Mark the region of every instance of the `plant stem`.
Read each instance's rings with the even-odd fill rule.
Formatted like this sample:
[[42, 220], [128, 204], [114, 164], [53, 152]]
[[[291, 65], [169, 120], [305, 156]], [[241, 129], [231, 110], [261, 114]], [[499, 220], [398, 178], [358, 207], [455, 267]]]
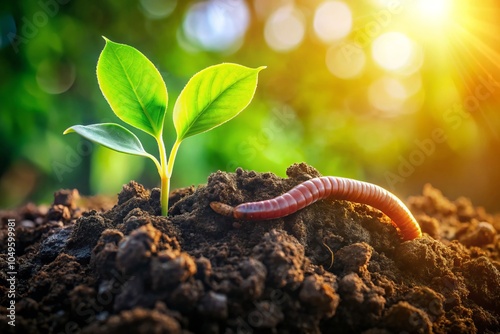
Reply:
[[179, 146], [181, 142], [177, 139], [174, 144], [171, 150], [170, 155], [168, 160], [168, 164], [167, 173], [168, 177], [171, 177], [174, 163]]
[[161, 182], [161, 212], [163, 216], [168, 216], [168, 209], [170, 182], [170, 174], [167, 172], [168, 168], [167, 158], [166, 151], [162, 136], [161, 134], [157, 141], [158, 145], [161, 164], [161, 170], [160, 174]]
[[161, 177], [161, 212], [163, 216], [167, 216], [168, 214], [169, 193], [170, 183], [170, 178], [164, 174]]

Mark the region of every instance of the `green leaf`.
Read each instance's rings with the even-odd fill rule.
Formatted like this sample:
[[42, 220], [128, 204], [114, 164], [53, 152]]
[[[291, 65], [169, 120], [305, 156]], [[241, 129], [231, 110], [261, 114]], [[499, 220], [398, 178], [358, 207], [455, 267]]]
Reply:
[[167, 88], [160, 74], [153, 64], [140, 52], [134, 48], [127, 45], [115, 43], [105, 38], [106, 44], [99, 58], [97, 66], [97, 76], [100, 88], [115, 114], [125, 122], [159, 139], [162, 132], [168, 99]]
[[76, 125], [69, 128], [64, 131], [64, 134], [75, 132], [88, 139], [99, 144], [116, 151], [129, 154], [150, 157], [150, 154], [145, 151], [140, 141], [132, 132], [120, 125], [115, 123], [99, 123], [101, 124], [85, 125]]
[[179, 96], [174, 106], [173, 119], [179, 142], [188, 137], [207, 131], [228, 121], [236, 116], [249, 104], [253, 97], [257, 86], [258, 74], [265, 66], [254, 69], [231, 63], [225, 63], [209, 67], [199, 72], [191, 78]]

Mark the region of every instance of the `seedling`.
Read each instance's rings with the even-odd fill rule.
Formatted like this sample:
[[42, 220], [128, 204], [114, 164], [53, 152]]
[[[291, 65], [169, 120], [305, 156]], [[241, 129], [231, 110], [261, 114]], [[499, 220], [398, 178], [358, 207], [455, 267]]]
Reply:
[[106, 44], [97, 62], [97, 76], [100, 89], [114, 112], [122, 121], [154, 137], [158, 145], [160, 159], [145, 151], [139, 139], [130, 131], [117, 123], [104, 123], [88, 125], [75, 125], [65, 130], [64, 134], [75, 132], [88, 139], [118, 152], [147, 157], [155, 163], [161, 179], [161, 202], [162, 214], [166, 216], [168, 212], [168, 199], [173, 166], [179, 146], [183, 140], [189, 137], [212, 129], [228, 121], [238, 115], [251, 102], [257, 86], [258, 74], [265, 66], [253, 69], [236, 64], [225, 63], [209, 67], [195, 74], [188, 82], [176, 100], [173, 111], [173, 121], [177, 136], [168, 159], [163, 139], [163, 127], [168, 101], [167, 87], [160, 74], [150, 60], [133, 47], [113, 42], [105, 38]]

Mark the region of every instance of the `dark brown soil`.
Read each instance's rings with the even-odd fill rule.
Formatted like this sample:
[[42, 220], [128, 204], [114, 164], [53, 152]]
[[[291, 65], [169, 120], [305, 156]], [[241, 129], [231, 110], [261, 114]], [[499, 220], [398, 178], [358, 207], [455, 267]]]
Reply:
[[[76, 204], [76, 191], [56, 192], [54, 204], [49, 209], [30, 205], [13, 212], [1, 211], [2, 221], [0, 252], [0, 333], [321, 333], [500, 333], [500, 217], [487, 214], [464, 197], [451, 202], [429, 185], [424, 188], [423, 195], [409, 198], [407, 203], [423, 227], [424, 237], [413, 241], [401, 242], [394, 227], [386, 216], [368, 206], [335, 200], [324, 200], [288, 217], [270, 221], [239, 223], [214, 213], [208, 204], [213, 200], [233, 205], [277, 196], [301, 182], [320, 175], [315, 169], [304, 164], [296, 164], [287, 169], [288, 179], [282, 179], [270, 173], [247, 172], [239, 169], [234, 173], [218, 172], [210, 176], [206, 186], [181, 189], [172, 193], [169, 218], [160, 217], [159, 189], [149, 191], [133, 181], [126, 185], [118, 196], [118, 203], [108, 211], [82, 210]], [[16, 219], [17, 280], [16, 291], [16, 327], [8, 326], [7, 298], [7, 218]]]

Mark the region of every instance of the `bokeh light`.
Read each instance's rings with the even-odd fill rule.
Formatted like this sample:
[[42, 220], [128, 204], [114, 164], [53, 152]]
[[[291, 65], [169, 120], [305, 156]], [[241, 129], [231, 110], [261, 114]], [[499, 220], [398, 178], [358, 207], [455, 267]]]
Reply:
[[[332, 46], [327, 51], [325, 60], [328, 70], [335, 76], [342, 79], [347, 79], [357, 77], [362, 71], [366, 62], [366, 57], [364, 51], [360, 48], [358, 48], [354, 45], [344, 45], [340, 46]], [[355, 52], [346, 52], [345, 47], [351, 47], [356, 49]]]
[[218, 0], [211, 0], [202, 2], [196, 3], [188, 9], [183, 25], [183, 31], [188, 41], [206, 50], [213, 51], [225, 51], [236, 45], [244, 35], [248, 27], [249, 21], [249, 11], [246, 3], [242, 0], [234, 0], [230, 1]]
[[410, 75], [402, 76], [397, 79], [404, 85], [406, 93], [406, 96], [409, 97], [420, 92], [420, 91], [422, 87], [422, 78], [421, 73], [417, 71]]
[[352, 27], [352, 14], [350, 8], [344, 2], [336, 1], [323, 1], [317, 8], [314, 17], [313, 26], [314, 24], [314, 31], [321, 40], [327, 43], [341, 39], [348, 35]]
[[369, 90], [369, 102], [376, 108], [389, 114], [395, 115], [401, 108], [408, 95], [406, 89], [402, 83], [395, 78], [383, 77], [371, 84]]
[[39, 88], [43, 91], [49, 94], [60, 94], [66, 92], [73, 84], [75, 80], [75, 68], [73, 64], [61, 62], [54, 62], [49, 60], [45, 60], [39, 64], [37, 71], [36, 78]]
[[305, 31], [305, 25], [304, 18], [301, 12], [292, 5], [286, 5], [276, 10], [268, 19], [265, 25], [265, 29], [264, 34], [267, 44], [275, 51], [285, 52], [295, 48], [300, 44], [304, 37]]
[[170, 15], [175, 9], [177, 4], [177, 0], [140, 0], [140, 6], [142, 10], [147, 17], [151, 19], [161, 19], [166, 17]]
[[424, 61], [424, 52], [422, 47], [415, 42], [411, 41], [411, 52], [408, 60], [405, 65], [395, 70], [398, 74], [406, 76], [411, 76], [416, 73], [420, 71], [423, 65]]
[[381, 35], [373, 42], [372, 49], [372, 55], [377, 64], [387, 70], [397, 70], [406, 66], [410, 61], [413, 51], [413, 46], [412, 42], [405, 34], [398, 32], [389, 32]]

